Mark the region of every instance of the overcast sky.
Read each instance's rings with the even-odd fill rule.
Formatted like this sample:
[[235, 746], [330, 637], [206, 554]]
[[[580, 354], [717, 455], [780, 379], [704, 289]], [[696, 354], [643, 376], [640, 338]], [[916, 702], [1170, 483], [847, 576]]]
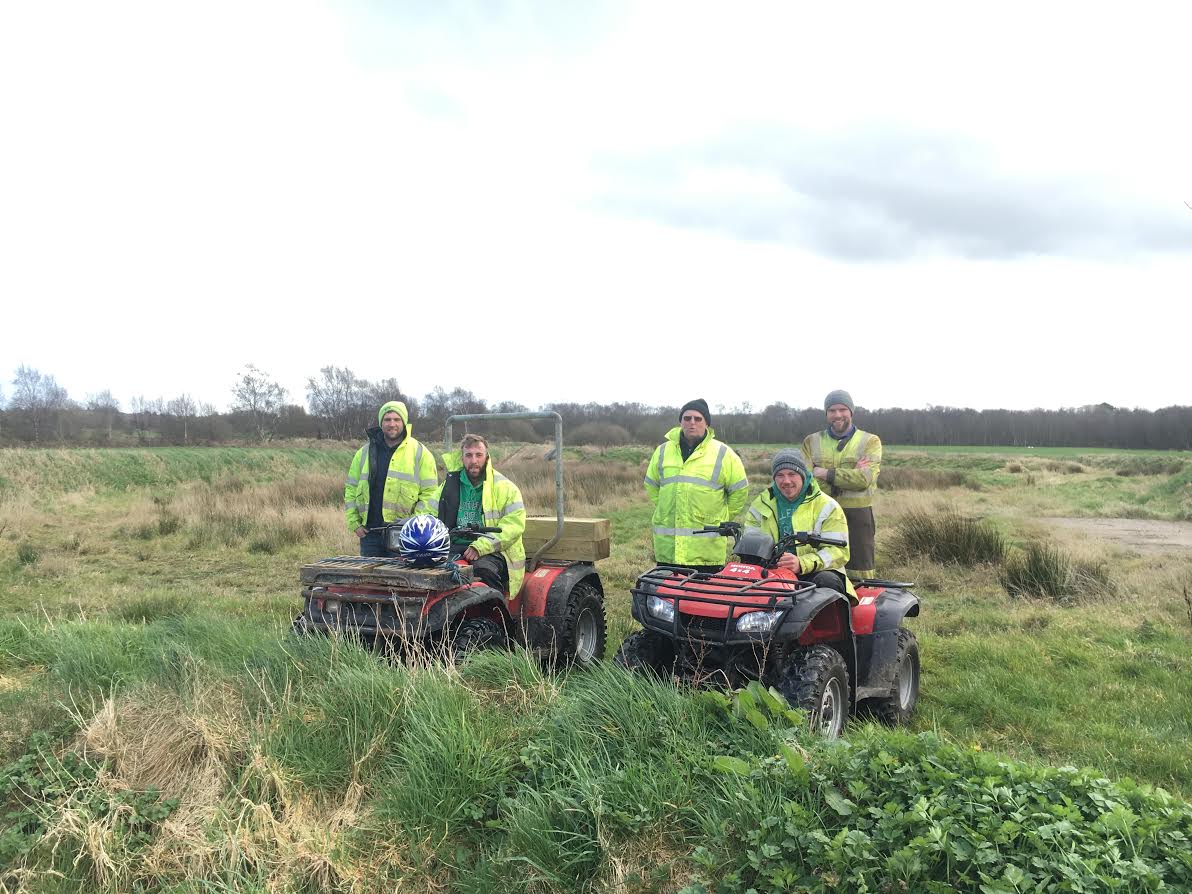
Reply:
[[818, 405], [828, 389], [846, 387], [861, 406], [1061, 407], [1100, 402], [1149, 408], [1191, 403], [1192, 191], [1192, 7], [1187, 4], [904, 4], [456, 2], [46, 2], [0, 4], [0, 393], [7, 397], [18, 364], [53, 374], [76, 400], [108, 387], [119, 398], [190, 395], [223, 407], [244, 363], [268, 370], [302, 403], [306, 378], [330, 363], [371, 379], [395, 377], [408, 394], [461, 386], [488, 400], [677, 403], [701, 395], [713, 406]]

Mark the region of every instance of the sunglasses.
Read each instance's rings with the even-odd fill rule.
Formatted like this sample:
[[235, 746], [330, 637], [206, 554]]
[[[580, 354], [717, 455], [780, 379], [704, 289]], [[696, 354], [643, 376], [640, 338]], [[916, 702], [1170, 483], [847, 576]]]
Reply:
[[697, 415], [684, 415], [681, 419], [682, 422], [700, 422], [704, 421], [704, 417]]

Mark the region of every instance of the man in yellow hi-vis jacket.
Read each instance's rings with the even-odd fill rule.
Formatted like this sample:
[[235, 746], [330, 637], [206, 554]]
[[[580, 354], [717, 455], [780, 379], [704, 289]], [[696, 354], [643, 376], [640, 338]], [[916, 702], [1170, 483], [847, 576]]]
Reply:
[[874, 546], [875, 522], [872, 508], [882, 457], [882, 444], [877, 435], [857, 429], [853, 422], [854, 403], [849, 393], [841, 389], [828, 393], [824, 403], [828, 425], [827, 429], [807, 436], [802, 443], [802, 455], [822, 488], [842, 506], [848, 523], [850, 554], [848, 574], [853, 580], [876, 575]]
[[526, 522], [526, 512], [520, 489], [510, 480], [492, 467], [486, 439], [476, 434], [468, 434], [462, 439], [460, 450], [443, 456], [447, 474], [445, 482], [428, 501], [427, 508], [450, 528], [472, 525], [501, 528], [499, 533], [485, 533], [473, 541], [452, 543], [452, 556], [459, 556], [472, 564], [475, 576], [493, 589], [517, 597], [524, 577], [526, 562], [523, 538]]
[[389, 401], [378, 410], [378, 426], [367, 429], [369, 441], [357, 451], [352, 461], [345, 484], [344, 506], [348, 528], [359, 537], [361, 556], [385, 556], [383, 532], [377, 529], [388, 523], [425, 511], [425, 500], [433, 494], [438, 485], [436, 463], [432, 452], [413, 437], [405, 404], [399, 401]]
[[700, 398], [686, 403], [680, 412], [680, 425], [667, 433], [666, 440], [655, 450], [646, 470], [644, 485], [654, 505], [652, 520], [654, 553], [657, 562], [708, 570], [720, 570], [727, 559], [727, 539], [718, 535], [698, 532], [702, 527], [733, 519], [743, 508], [748, 498], [748, 481], [742, 461], [734, 451], [714, 437], [708, 404]]

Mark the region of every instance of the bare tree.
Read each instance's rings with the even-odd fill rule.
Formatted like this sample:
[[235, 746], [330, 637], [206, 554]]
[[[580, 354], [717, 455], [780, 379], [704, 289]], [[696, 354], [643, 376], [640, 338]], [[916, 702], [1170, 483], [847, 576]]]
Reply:
[[320, 377], [308, 377], [306, 390], [311, 414], [325, 421], [331, 436], [338, 439], [346, 439], [357, 430], [357, 419], [368, 395], [369, 382], [358, 378], [350, 369], [328, 366], [320, 369]]
[[197, 408], [196, 403], [189, 394], [184, 393], [169, 402], [166, 406], [167, 412], [181, 419], [183, 428], [183, 444], [188, 443], [188, 420], [196, 416]]
[[232, 407], [232, 411], [246, 413], [251, 417], [258, 440], [264, 440], [267, 431], [271, 431], [286, 396], [286, 390], [266, 373], [252, 364], [247, 364], [243, 372], [238, 375], [237, 381], [232, 390], [234, 399]]
[[12, 382], [14, 389], [11, 401], [11, 408], [25, 413], [31, 420], [35, 442], [40, 440], [40, 435], [45, 423], [51, 414], [55, 414], [67, 406], [68, 398], [66, 390], [59, 386], [52, 375], [44, 374], [35, 369], [20, 365]]
[[120, 409], [119, 403], [109, 389], [88, 396], [86, 403], [87, 409], [95, 413], [103, 420], [106, 430], [106, 439], [110, 442], [112, 435], [112, 429], [114, 420]]

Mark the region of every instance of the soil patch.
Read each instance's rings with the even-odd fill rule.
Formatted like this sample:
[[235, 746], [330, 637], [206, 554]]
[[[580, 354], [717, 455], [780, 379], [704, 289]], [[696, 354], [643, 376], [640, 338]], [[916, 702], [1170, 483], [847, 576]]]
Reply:
[[1149, 554], [1192, 551], [1192, 522], [1113, 518], [1073, 518], [1058, 517], [1043, 519], [1047, 523], [1059, 527], [1082, 532], [1093, 537]]

